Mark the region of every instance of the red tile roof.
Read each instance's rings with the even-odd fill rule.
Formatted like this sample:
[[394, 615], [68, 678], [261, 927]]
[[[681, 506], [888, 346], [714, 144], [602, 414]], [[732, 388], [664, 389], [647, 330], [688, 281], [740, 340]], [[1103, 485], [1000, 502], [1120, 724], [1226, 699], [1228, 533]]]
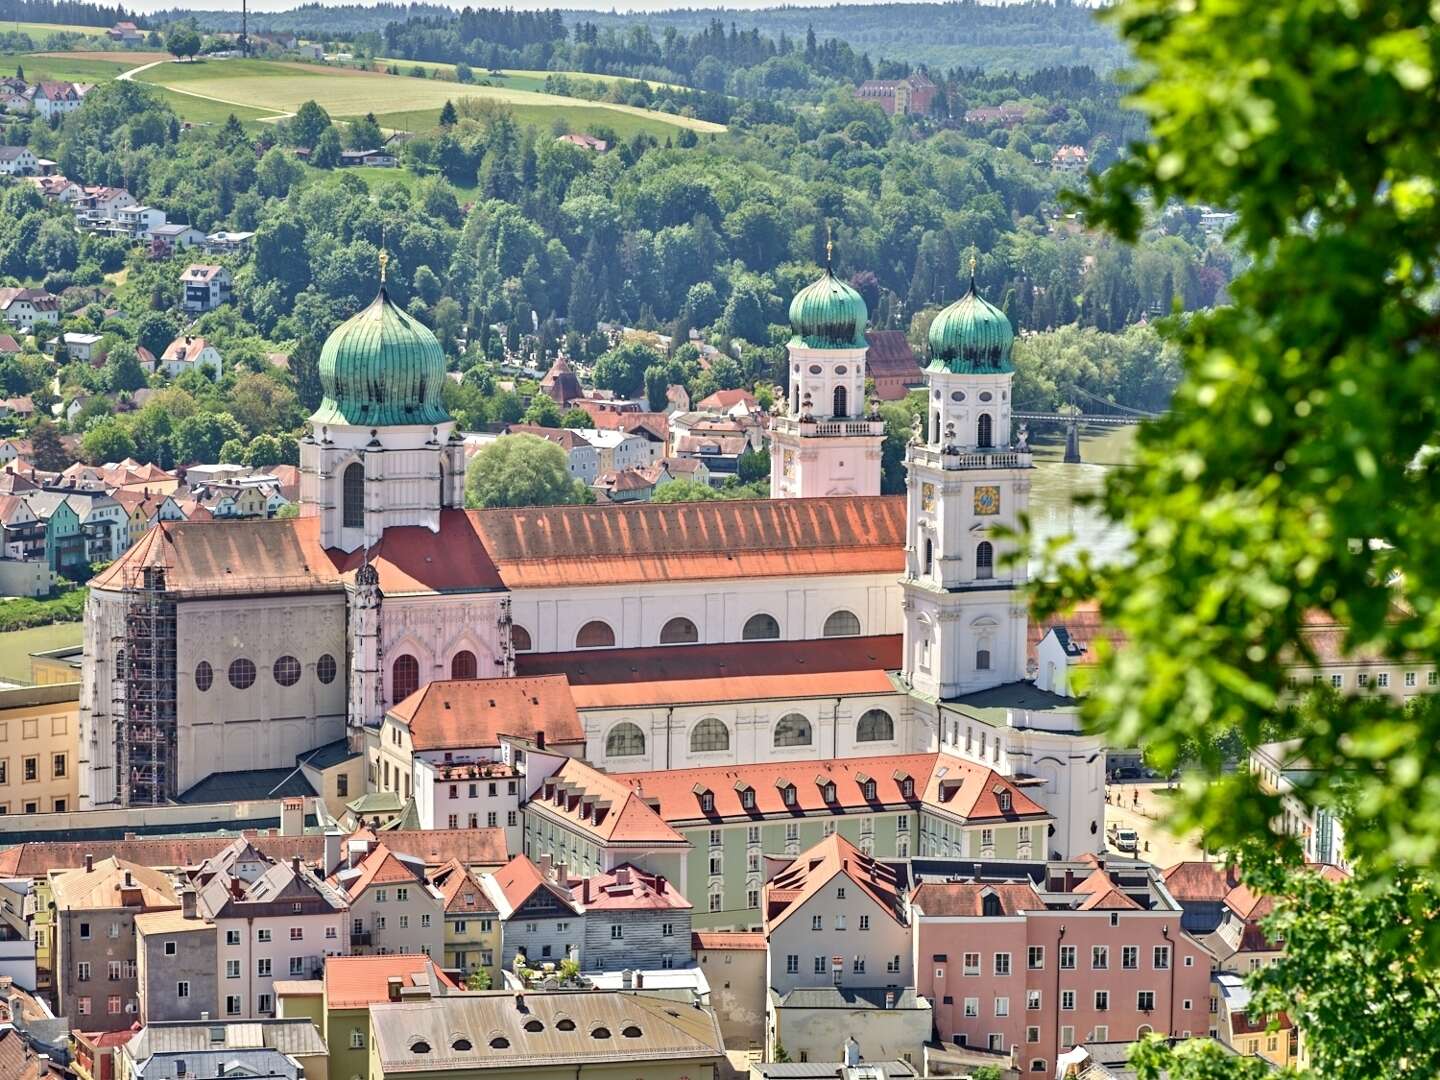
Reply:
[[573, 900], [568, 890], [547, 879], [539, 867], [523, 854], [514, 856], [506, 865], [491, 872], [491, 878], [509, 909], [500, 913], [506, 917], [517, 909], [540, 888], [550, 891], [564, 906], [574, 909]]
[[[967, 821], [995, 820], [1012, 821], [1045, 816], [1045, 811], [1009, 781], [989, 768], [940, 753], [763, 763], [621, 774], [613, 778], [630, 786], [648, 801], [658, 800], [659, 817], [670, 823], [702, 823], [708, 820], [756, 818], [760, 816], [864, 810], [871, 807], [922, 804], [934, 811], [945, 811]], [[698, 793], [709, 790], [714, 799], [714, 813], [703, 814]], [[786, 806], [781, 790], [789, 784], [795, 788], [795, 804]], [[743, 807], [741, 791], [748, 787], [754, 794], [754, 808]], [[902, 793], [902, 783], [907, 777], [914, 781], [914, 795], [908, 799]], [[875, 800], [864, 799], [864, 781], [875, 781]], [[1011, 811], [999, 810], [999, 792], [1009, 792]], [[828, 783], [835, 785], [835, 802], [826, 803], [823, 788]]]
[[696, 411], [727, 411], [739, 404], [744, 404], [752, 411], [759, 408], [758, 400], [750, 391], [743, 389], [731, 389], [729, 390], [718, 390], [697, 402], [694, 407]]
[[585, 736], [565, 675], [533, 677], [438, 681], [429, 683], [390, 710], [391, 714], [408, 723], [415, 751], [499, 747], [502, 733], [531, 740], [542, 730], [549, 744], [584, 744]]
[[661, 817], [630, 781], [630, 776], [615, 776], [602, 772], [579, 760], [569, 759], [543, 784], [526, 809], [544, 808], [542, 812], [562, 818], [569, 828], [594, 837], [597, 842], [618, 844], [639, 843], [685, 846], [689, 843]]
[[594, 875], [580, 884], [578, 894], [572, 885], [572, 895], [578, 895], [586, 911], [652, 910], [689, 910], [694, 906], [679, 892], [674, 883], [659, 875], [651, 874], [629, 864], [624, 864], [609, 872]]
[[925, 381], [915, 353], [903, 330], [868, 330], [865, 335], [869, 347], [866, 356], [867, 373], [877, 380], [883, 379], [901, 379], [916, 386]]
[[911, 901], [927, 916], [976, 917], [984, 915], [984, 896], [993, 894], [1000, 903], [1002, 913], [1007, 916], [1033, 910], [1043, 910], [1046, 906], [1029, 882], [924, 882], [915, 891]]
[[692, 931], [692, 951], [708, 950], [713, 951], [733, 950], [762, 951], [767, 947], [763, 932], [757, 931]]
[[571, 506], [481, 511], [476, 514], [486, 547], [510, 588], [730, 578], [782, 577], [794, 575], [899, 572], [903, 566], [905, 504], [902, 496], [884, 496], [631, 505]]
[[396, 856], [386, 844], [379, 844], [354, 868], [359, 874], [352, 874], [343, 869], [330, 877], [329, 883], [344, 892], [352, 901], [358, 899], [364, 891], [373, 885], [396, 883], [411, 884], [422, 880], [416, 870]]
[[1167, 889], [1179, 903], [1201, 901], [1222, 901], [1238, 883], [1238, 875], [1222, 863], [1193, 861], [1184, 861], [1166, 868], [1162, 875]]
[[401, 978], [403, 987], [444, 985], [456, 990], [461, 988], [424, 955], [390, 954], [375, 956], [330, 956], [325, 959], [324, 978], [326, 1000], [329, 1008], [357, 1008], [388, 1001], [389, 980], [392, 976]]
[[578, 709], [699, 702], [895, 693], [895, 688], [886, 672], [900, 668], [902, 640], [900, 634], [874, 637], [793, 641], [743, 642], [517, 655], [516, 668], [518, 674], [556, 673], [568, 677], [571, 695]]
[[669, 436], [669, 422], [666, 414], [658, 412], [624, 411], [609, 407], [599, 401], [586, 398], [572, 403], [588, 413], [595, 428], [602, 430], [620, 430], [628, 432], [647, 431], [659, 441], [667, 443]]
[[[143, 866], [164, 869], [196, 867], [235, 842], [236, 836], [232, 834], [195, 838], [169, 838], [118, 840], [31, 842], [19, 844], [0, 852], [0, 876], [40, 879], [51, 869], [62, 870], [83, 867], [86, 854], [92, 855], [97, 863], [111, 857]], [[297, 855], [310, 863], [323, 858], [323, 837], [317, 834], [295, 837], [271, 836], [247, 833], [247, 838], [267, 857], [284, 862]]]
[[770, 933], [836, 877], [842, 875], [868, 896], [895, 921], [903, 925], [906, 919], [896, 870], [864, 854], [837, 833], [829, 836], [798, 856], [765, 885], [762, 901], [766, 934]]
[[453, 859], [429, 875], [430, 883], [440, 890], [444, 903], [444, 909], [447, 914], [495, 912], [494, 906], [479, 883], [472, 877], [470, 871], [457, 859]]

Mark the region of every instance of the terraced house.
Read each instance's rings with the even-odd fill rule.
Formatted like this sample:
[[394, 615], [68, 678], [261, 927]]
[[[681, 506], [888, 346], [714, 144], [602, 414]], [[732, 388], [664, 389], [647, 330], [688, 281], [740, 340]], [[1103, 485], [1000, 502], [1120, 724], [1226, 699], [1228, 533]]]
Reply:
[[430, 882], [441, 894], [444, 904], [444, 965], [447, 970], [455, 970], [466, 976], [478, 970], [487, 971], [492, 986], [498, 986], [500, 970], [498, 964], [501, 943], [500, 920], [494, 904], [480, 884], [458, 860], [452, 860], [430, 875]]

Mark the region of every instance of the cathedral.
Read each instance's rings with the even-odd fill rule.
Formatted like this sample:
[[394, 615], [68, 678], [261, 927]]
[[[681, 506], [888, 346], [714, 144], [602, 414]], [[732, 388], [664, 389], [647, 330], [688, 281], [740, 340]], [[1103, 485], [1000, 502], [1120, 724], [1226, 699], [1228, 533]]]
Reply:
[[1032, 461], [1023, 430], [1011, 431], [1012, 326], [974, 287], [936, 317], [929, 332], [925, 421], [916, 423], [906, 454], [907, 494], [879, 495], [884, 425], [864, 400], [867, 311], [861, 295], [827, 271], [790, 305], [789, 391], [773, 423], [771, 500], [465, 510], [463, 442], [441, 400], [446, 360], [437, 339], [384, 292], [328, 338], [319, 363], [324, 397], [301, 444], [301, 513], [296, 519], [160, 523], [92, 582], [86, 614], [81, 731], [81, 808], [164, 803], [216, 773], [288, 767], [304, 752], [345, 739], [359, 752], [390, 709], [432, 681], [566, 675], [585, 732], [584, 758], [610, 773], [946, 751], [1015, 778], [1053, 817], [1049, 853], [1062, 858], [1093, 849], [1103, 817], [1103, 746], [1080, 730], [1065, 671], [1077, 653], [1062, 631], [1032, 633], [1023, 594], [1027, 566], [1009, 535], [1027, 508]]

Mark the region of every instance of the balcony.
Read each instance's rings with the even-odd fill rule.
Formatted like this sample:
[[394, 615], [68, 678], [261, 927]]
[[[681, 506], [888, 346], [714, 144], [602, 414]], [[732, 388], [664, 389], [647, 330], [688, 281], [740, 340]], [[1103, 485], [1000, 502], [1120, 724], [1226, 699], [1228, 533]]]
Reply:
[[350, 944], [352, 948], [361, 947], [369, 947], [372, 943], [372, 934], [368, 931], [356, 931], [352, 930], [350, 934]]
[[772, 418], [771, 431], [806, 437], [828, 437], [883, 436], [885, 432], [884, 420], [878, 419], [814, 419], [806, 420], [789, 416]]
[[910, 446], [909, 451], [910, 461], [949, 471], [987, 469], [1029, 469], [1033, 463], [1030, 450], [1015, 450], [1007, 448], [957, 450], [953, 448], [943, 450], [927, 446]]

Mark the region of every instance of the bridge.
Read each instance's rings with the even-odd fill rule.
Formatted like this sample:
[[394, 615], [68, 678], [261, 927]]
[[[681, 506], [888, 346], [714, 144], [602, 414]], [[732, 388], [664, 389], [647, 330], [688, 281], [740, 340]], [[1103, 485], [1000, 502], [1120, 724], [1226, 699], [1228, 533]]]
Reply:
[[1077, 386], [1071, 389], [1075, 396], [1086, 401], [1090, 407], [1109, 411], [1082, 412], [1079, 405], [1072, 405], [1066, 412], [1039, 412], [1019, 411], [1012, 413], [1012, 420], [1040, 424], [1066, 424], [1066, 448], [1063, 460], [1067, 463], [1081, 463], [1081, 458], [1078, 432], [1080, 424], [1116, 427], [1137, 425], [1145, 420], [1156, 418], [1161, 414], [1114, 404]]

